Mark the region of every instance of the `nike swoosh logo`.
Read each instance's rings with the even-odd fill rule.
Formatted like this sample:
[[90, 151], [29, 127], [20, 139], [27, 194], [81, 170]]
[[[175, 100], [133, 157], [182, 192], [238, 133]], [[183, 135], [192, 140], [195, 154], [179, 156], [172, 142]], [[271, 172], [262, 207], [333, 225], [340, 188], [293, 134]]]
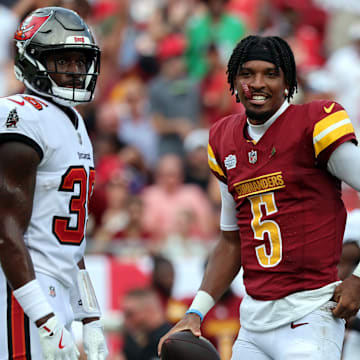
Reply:
[[305, 322], [307, 323], [302, 323], [294, 324], [294, 322], [291, 322], [291, 329], [294, 329], [300, 326], [302, 326], [308, 324], [310, 323]]
[[324, 106], [323, 108], [326, 113], [331, 113], [331, 112], [333, 109], [335, 105], [335, 103], [333, 103], [328, 107]]
[[58, 347], [60, 348], [58, 349], [62, 349], [66, 346], [64, 345], [62, 345], [63, 333], [63, 329], [62, 331]]
[[19, 102], [19, 101], [9, 98], [7, 99], [11, 101], [12, 101], [20, 105], [21, 106], [22, 106], [26, 103], [23, 101]]

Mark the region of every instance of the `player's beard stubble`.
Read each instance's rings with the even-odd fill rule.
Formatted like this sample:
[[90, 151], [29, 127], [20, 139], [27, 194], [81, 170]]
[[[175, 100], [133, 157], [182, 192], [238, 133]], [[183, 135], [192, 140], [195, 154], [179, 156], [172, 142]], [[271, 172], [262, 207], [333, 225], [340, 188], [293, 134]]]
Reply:
[[257, 121], [255, 122], [263, 123], [269, 119], [274, 113], [273, 111], [257, 112], [250, 110], [246, 109], [246, 114], [248, 118], [249, 119]]

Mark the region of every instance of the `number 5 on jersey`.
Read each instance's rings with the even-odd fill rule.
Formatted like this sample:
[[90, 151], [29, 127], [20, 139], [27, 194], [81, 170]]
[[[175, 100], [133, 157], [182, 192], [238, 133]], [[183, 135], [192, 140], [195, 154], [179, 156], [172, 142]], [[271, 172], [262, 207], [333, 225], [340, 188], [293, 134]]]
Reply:
[[[278, 212], [275, 201], [274, 192], [266, 193], [265, 194], [252, 196], [248, 198], [250, 202], [252, 214], [251, 227], [254, 233], [255, 240], [264, 241], [266, 232], [268, 234], [269, 248], [268, 246], [269, 252], [268, 253], [265, 244], [260, 245], [255, 248], [257, 258], [260, 265], [261, 266], [266, 268], [273, 267], [279, 264], [282, 258], [282, 239], [279, 225], [273, 220], [262, 220], [263, 215], [272, 215]], [[265, 209], [265, 214], [263, 214], [262, 209]]]
[[69, 209], [70, 214], [75, 214], [77, 218], [76, 225], [74, 226], [70, 226], [71, 217], [53, 216], [53, 233], [61, 244], [74, 245], [80, 245], [84, 237], [89, 200], [91, 196], [95, 179], [95, 170], [90, 168], [89, 176], [84, 167], [70, 167], [63, 176], [58, 190], [65, 192], [74, 192], [75, 184], [79, 184], [80, 190], [78, 195], [73, 195], [70, 200]]

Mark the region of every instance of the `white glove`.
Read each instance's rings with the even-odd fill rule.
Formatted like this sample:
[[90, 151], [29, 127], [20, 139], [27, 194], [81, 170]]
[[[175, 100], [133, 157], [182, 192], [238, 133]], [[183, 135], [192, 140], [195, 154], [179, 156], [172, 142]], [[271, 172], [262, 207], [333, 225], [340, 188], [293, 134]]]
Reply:
[[44, 359], [47, 360], [77, 360], [80, 354], [69, 331], [61, 324], [59, 322], [56, 316], [54, 316], [47, 320], [47, 322], [40, 327], [39, 330], [40, 341], [43, 353]]
[[87, 360], [105, 360], [108, 355], [108, 350], [105, 337], [103, 332], [103, 328], [100, 320], [96, 320], [88, 323], [83, 326], [83, 342], [84, 350], [87, 355]]

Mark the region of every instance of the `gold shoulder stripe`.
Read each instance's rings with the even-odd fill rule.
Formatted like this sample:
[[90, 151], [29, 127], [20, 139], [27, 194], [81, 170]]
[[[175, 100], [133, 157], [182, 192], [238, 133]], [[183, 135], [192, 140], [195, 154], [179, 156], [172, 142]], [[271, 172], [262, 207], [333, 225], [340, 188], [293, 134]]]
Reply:
[[320, 134], [313, 138], [313, 142], [315, 151], [315, 155], [316, 157], [325, 149], [330, 145], [343, 136], [349, 134], [354, 133], [354, 129], [352, 124], [349, 119], [345, 119], [329, 127], [322, 132]]
[[347, 119], [349, 119], [349, 117], [345, 110], [341, 110], [328, 116], [316, 123], [314, 128], [313, 137], [317, 136], [330, 126], [331, 126], [340, 121]]
[[218, 164], [216, 160], [212, 149], [209, 143], [208, 146], [208, 162], [210, 169], [214, 171], [224, 178], [226, 178], [226, 177], [220, 166]]

